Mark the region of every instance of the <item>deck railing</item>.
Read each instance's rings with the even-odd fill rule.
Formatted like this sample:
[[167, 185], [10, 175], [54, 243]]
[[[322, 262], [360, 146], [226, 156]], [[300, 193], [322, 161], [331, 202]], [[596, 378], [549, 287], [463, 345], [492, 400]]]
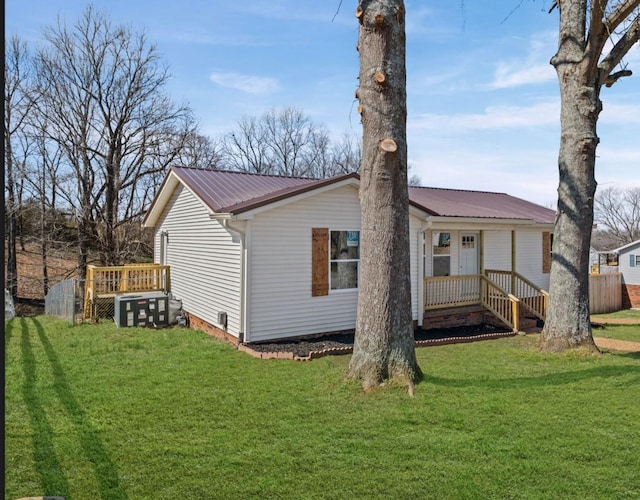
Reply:
[[103, 267], [88, 265], [87, 270], [84, 295], [85, 308], [84, 309], [85, 319], [91, 319], [95, 313], [95, 305], [99, 300], [112, 299], [117, 295], [140, 292], [170, 291], [170, 269], [168, 265], [152, 264], [127, 264], [120, 266], [111, 266]]
[[481, 305], [490, 311], [497, 317], [516, 331], [519, 330], [521, 316], [525, 310], [544, 320], [548, 304], [548, 293], [542, 290], [530, 281], [518, 274], [505, 271], [486, 270], [484, 275], [468, 275], [424, 278], [424, 311], [472, 305]]
[[544, 291], [527, 279], [518, 273], [509, 271], [493, 270], [485, 270], [485, 274], [488, 279], [507, 292], [519, 298], [522, 308], [534, 315], [538, 318], [544, 320], [547, 312], [549, 297], [548, 292]]

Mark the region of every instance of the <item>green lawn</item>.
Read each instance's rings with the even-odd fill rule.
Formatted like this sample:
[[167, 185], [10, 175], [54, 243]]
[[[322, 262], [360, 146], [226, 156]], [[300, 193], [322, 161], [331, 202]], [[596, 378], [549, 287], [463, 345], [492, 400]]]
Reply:
[[68, 327], [61, 321], [39, 317], [19, 318], [5, 324], [5, 499], [54, 494], [72, 499], [184, 499], [305, 498], [350, 499], [460, 498], [603, 499], [640, 498], [640, 354], [607, 353], [598, 357], [543, 355], [535, 351], [536, 336], [519, 336], [468, 344], [421, 348], [416, 351], [425, 376], [410, 399], [400, 387], [389, 386], [364, 395], [357, 384], [343, 379], [349, 356], [328, 357], [308, 362], [254, 359], [200, 332], [178, 328], [158, 330], [120, 329], [109, 323]]
[[635, 319], [640, 325], [640, 309], [626, 309], [620, 311], [609, 313], [593, 315], [591, 317], [593, 321], [601, 322], [605, 322], [609, 319]]

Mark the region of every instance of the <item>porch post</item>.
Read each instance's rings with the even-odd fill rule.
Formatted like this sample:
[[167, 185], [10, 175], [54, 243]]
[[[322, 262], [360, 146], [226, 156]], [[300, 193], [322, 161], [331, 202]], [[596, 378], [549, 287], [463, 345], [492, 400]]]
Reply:
[[515, 277], [516, 269], [516, 263], [517, 265], [516, 258], [516, 231], [512, 229], [511, 236], [511, 287], [510, 294], [516, 295], [515, 291], [516, 283], [516, 275]]
[[417, 240], [418, 272], [418, 295], [417, 299], [419, 304], [418, 313], [417, 324], [419, 328], [422, 328], [424, 320], [425, 306], [425, 302], [424, 289], [425, 285], [424, 268], [424, 263], [426, 251], [426, 228], [421, 228], [418, 232]]
[[479, 266], [480, 276], [484, 276], [485, 265], [484, 264], [484, 230], [480, 230], [479, 233]]

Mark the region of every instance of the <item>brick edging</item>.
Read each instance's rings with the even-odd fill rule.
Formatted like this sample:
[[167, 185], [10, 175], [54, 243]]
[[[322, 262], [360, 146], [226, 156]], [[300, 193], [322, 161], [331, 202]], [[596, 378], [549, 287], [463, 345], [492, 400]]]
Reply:
[[[254, 351], [249, 345], [240, 343], [236, 346], [238, 350], [258, 359], [287, 359], [297, 361], [308, 361], [330, 355], [338, 355], [349, 354], [353, 352], [353, 347], [335, 348], [330, 348], [316, 351], [312, 351], [306, 356], [299, 356], [295, 355], [291, 352], [284, 352], [274, 351], [268, 352]], [[469, 337], [450, 337], [438, 339], [415, 341], [415, 347], [424, 347], [473, 342], [515, 336], [516, 332], [506, 332], [502, 333], [497, 333], [485, 334]]]

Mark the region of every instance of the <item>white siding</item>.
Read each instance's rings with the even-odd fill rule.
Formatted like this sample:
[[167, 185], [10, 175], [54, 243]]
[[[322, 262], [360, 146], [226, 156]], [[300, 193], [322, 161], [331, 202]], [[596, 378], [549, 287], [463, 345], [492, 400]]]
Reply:
[[360, 211], [357, 188], [343, 187], [276, 208], [255, 216], [251, 223], [249, 265], [249, 298], [248, 341], [255, 341], [351, 329], [355, 327], [357, 304], [357, 291], [330, 291], [328, 296], [311, 297], [312, 286], [311, 275], [312, 227], [324, 227], [333, 230], [360, 230]]
[[154, 244], [155, 262], [159, 260], [160, 236], [162, 231], [168, 232], [167, 259], [171, 274], [171, 291], [176, 298], [182, 300], [183, 309], [218, 327], [218, 312], [226, 312], [228, 317], [227, 327], [229, 332], [237, 337], [240, 326], [240, 243], [233, 243], [231, 234], [218, 222], [211, 220], [202, 204], [190, 191], [179, 186], [173, 195], [155, 229]]
[[632, 246], [620, 252], [619, 257], [619, 270], [623, 276], [623, 283], [631, 285], [640, 285], [640, 266], [630, 266], [630, 257], [631, 255], [635, 256], [640, 255], [640, 244], [637, 245]]
[[549, 290], [549, 273], [542, 273], [543, 261], [542, 251], [543, 249], [543, 240], [542, 231], [538, 230], [521, 230], [516, 232], [516, 271], [544, 290]]
[[502, 230], [502, 231], [494, 230], [483, 232], [484, 244], [484, 269], [511, 271], [511, 231]]

